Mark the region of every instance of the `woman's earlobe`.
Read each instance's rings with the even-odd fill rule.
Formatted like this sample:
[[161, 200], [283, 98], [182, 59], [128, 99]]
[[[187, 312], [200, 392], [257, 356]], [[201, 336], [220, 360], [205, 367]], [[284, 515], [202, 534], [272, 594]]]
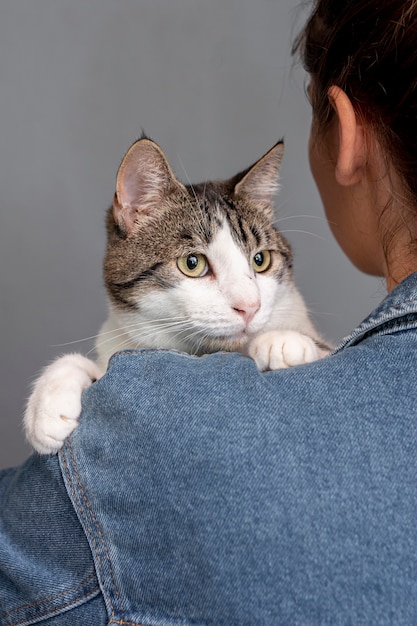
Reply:
[[338, 126], [338, 132], [339, 138], [335, 173], [338, 183], [343, 186], [351, 186], [359, 183], [363, 175], [366, 161], [364, 129], [358, 118], [353, 106], [349, 98], [341, 88], [337, 86], [331, 86], [328, 92], [328, 97], [336, 115]]

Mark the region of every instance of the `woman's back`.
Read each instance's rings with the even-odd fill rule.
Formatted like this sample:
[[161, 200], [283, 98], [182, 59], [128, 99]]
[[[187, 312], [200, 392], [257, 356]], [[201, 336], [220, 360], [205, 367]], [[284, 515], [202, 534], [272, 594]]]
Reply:
[[[153, 624], [414, 624], [417, 618], [416, 454], [417, 418], [417, 274], [406, 279], [357, 330], [331, 358], [290, 370], [260, 374], [251, 360], [236, 354], [219, 354], [198, 358], [170, 352], [126, 352], [115, 356], [105, 377], [87, 391], [80, 425], [60, 453], [59, 467], [56, 458], [35, 462], [16, 475], [23, 484], [53, 476], [61, 487], [53, 490], [57, 528], [70, 528], [74, 538], [82, 527], [91, 550], [75, 551], [72, 544], [51, 541], [50, 559], [57, 564], [55, 575], [35, 593], [33, 604], [3, 591], [4, 624], [13, 624], [13, 614], [32, 616], [51, 609], [51, 597], [69, 619], [77, 604], [104, 616], [104, 605], [112, 623]], [[12, 589], [21, 576], [28, 540], [14, 532], [23, 508], [16, 497], [3, 506], [0, 563], [9, 563], [2, 571], [0, 589]], [[33, 503], [33, 514], [47, 509], [48, 493], [39, 488]], [[66, 614], [57, 599], [68, 596]], [[7, 473], [2, 483], [9, 485], [17, 478]], [[77, 526], [68, 498], [72, 503], [82, 526]], [[31, 580], [42, 580], [35, 569]], [[102, 616], [91, 624], [107, 623]]]

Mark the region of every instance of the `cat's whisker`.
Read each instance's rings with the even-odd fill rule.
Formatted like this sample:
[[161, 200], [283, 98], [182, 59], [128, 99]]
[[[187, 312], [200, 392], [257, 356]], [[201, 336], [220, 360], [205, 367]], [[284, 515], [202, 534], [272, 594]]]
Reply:
[[[153, 328], [144, 329], [142, 330], [138, 329], [138, 332], [131, 332], [130, 334], [122, 333], [117, 337], [113, 338], [113, 340], [118, 339], [118, 337], [125, 337], [124, 340], [119, 342], [115, 344], [115, 348], [118, 350], [125, 348], [134, 347], [138, 349], [142, 347], [147, 347], [143, 343], [149, 338], [151, 338], [156, 335], [161, 328], [169, 328], [169, 325], [165, 325], [165, 327], [160, 327], [159, 329]], [[107, 343], [109, 340], [107, 340], [103, 343]], [[100, 347], [103, 347], [102, 343], [101, 345]]]
[[[195, 324], [189, 320], [185, 320], [181, 323], [169, 324], [165, 325], [160, 328], [148, 328], [146, 333], [145, 329], [135, 334], [134, 339], [136, 342], [145, 340], [161, 331], [173, 331], [171, 334], [175, 337], [180, 337], [189, 331], [195, 329]], [[188, 340], [188, 335], [184, 338]], [[195, 332], [199, 332], [198, 330]]]
[[313, 315], [327, 316], [330, 317], [337, 317], [337, 315], [336, 313], [320, 311], [313, 309], [309, 307], [308, 310], [309, 313]]
[[[94, 340], [101, 336], [101, 332], [97, 334], [92, 336], [79, 339], [67, 342], [57, 344], [53, 344], [49, 347], [56, 348], [64, 347], [92, 340]], [[113, 331], [108, 331], [111, 332], [115, 332]]]
[[154, 327], [153, 326], [149, 327], [145, 330], [135, 333], [136, 336], [142, 336], [144, 337], [151, 336], [162, 331], [168, 331], [172, 330], [177, 332], [179, 327], [181, 332], [189, 327], [192, 327], [192, 324], [188, 321], [184, 320], [184, 322], [180, 323], [179, 322], [172, 324], [167, 324]]
[[200, 353], [202, 345], [207, 338], [207, 334], [203, 334], [205, 335], [201, 335], [197, 344], [196, 345], [194, 350], [196, 355], [197, 354]]
[[[120, 344], [119, 345], [123, 345], [124, 343], [128, 343], [130, 338], [129, 334], [123, 331], [123, 328], [117, 330], [122, 331], [115, 335], [107, 338], [102, 341], [96, 343], [94, 347], [89, 350], [86, 355], [88, 357], [94, 352], [98, 352], [108, 344], [112, 343], [112, 342], [117, 342], [118, 339], [122, 337], [126, 337], [125, 341]], [[117, 343], [114, 345], [118, 345]]]
[[[88, 337], [63, 343], [57, 344], [52, 344], [51, 347], [53, 348], [57, 348], [64, 347], [81, 343], [92, 340], [95, 340], [104, 335], [111, 334], [115, 333], [122, 329], [113, 329], [113, 330], [105, 332], [106, 333], [99, 333], [90, 337]], [[87, 354], [90, 354], [94, 349], [94, 348], [90, 350], [89, 350]]]
[[296, 313], [302, 313], [307, 309], [301, 305], [297, 306], [293, 306], [291, 307], [286, 305], [284, 306], [278, 304], [275, 306], [271, 316], [272, 319], [277, 316], [282, 319], [283, 317], [287, 317], [290, 319]]
[[195, 199], [197, 207], [199, 204], [198, 199], [195, 191], [187, 172], [181, 159], [178, 153], [177, 152], [177, 157], [180, 163], [182, 169], [185, 175], [189, 185], [191, 189]]
[[181, 322], [167, 323], [163, 325], [153, 326], [149, 327], [145, 330], [138, 329], [138, 332], [132, 334], [132, 338], [137, 344], [139, 341], [143, 341], [155, 335], [159, 335], [161, 331], [169, 332], [172, 331], [171, 334], [178, 336], [187, 331], [195, 326], [188, 320], [185, 319]]
[[172, 316], [164, 318], [154, 318], [151, 320], [147, 319], [141, 320], [131, 324], [126, 324], [102, 334], [108, 334], [114, 332], [124, 331], [128, 330], [143, 327], [141, 326], [149, 327], [150, 324], [155, 325], [162, 324], [180, 323], [188, 318], [183, 315], [181, 316]]
[[[196, 346], [194, 350], [194, 353], [198, 353], [200, 349], [201, 346], [207, 337], [207, 334], [202, 333], [202, 329], [200, 328], [199, 328], [190, 333], [184, 338], [187, 342], [192, 343]], [[197, 343], [194, 341], [194, 337], [198, 337], [198, 341]]]
[[[171, 323], [167, 322], [163, 324], [148, 324], [146, 329], [150, 334], [155, 333], [162, 331], [176, 330], [180, 328], [188, 327], [188, 325], [191, 325], [190, 321], [185, 318], [181, 321], [177, 321]], [[136, 330], [141, 331], [139, 328]]]
[[[180, 338], [188, 343], [192, 337], [201, 333], [201, 330], [195, 328], [194, 324], [190, 324], [188, 327], [184, 327], [184, 329], [177, 334], [177, 337], [181, 337], [179, 336], [184, 335]], [[190, 333], [187, 331], [192, 331], [190, 330], [194, 330], [195, 331]], [[189, 333], [187, 334], [183, 335], [185, 334], [183, 333]]]
[[[135, 327], [139, 324], [146, 325], [150, 323], [146, 321], [142, 322], [137, 322], [130, 324], [123, 325], [123, 326], [106, 331], [100, 332], [98, 334], [83, 338], [62, 343], [56, 344], [52, 344], [50, 347], [56, 348], [68, 346], [96, 339], [103, 336], [116, 333], [121, 331]], [[152, 320], [153, 323], [163, 321], [180, 320], [185, 318], [183, 316], [174, 317], [164, 318]]]
[[130, 349], [134, 347], [132, 338], [128, 337], [130, 338], [128, 338], [121, 342], [116, 345], [115, 348], [114, 352], [118, 352], [124, 349]]
[[282, 234], [293, 233], [297, 233], [309, 235], [315, 237], [324, 241], [328, 241], [328, 239], [316, 233], [313, 233], [309, 231], [307, 231], [296, 229], [292, 229], [290, 230], [280, 230], [281, 235]]
[[162, 318], [151, 323], [148, 321], [139, 322], [125, 327], [118, 328], [119, 334], [111, 336], [96, 344], [97, 345], [86, 354], [88, 355], [95, 350], [98, 350], [110, 342], [115, 342], [120, 337], [127, 336], [126, 342], [132, 341], [132, 337], [135, 335], [141, 334], [141, 329], [143, 328], [147, 330], [146, 336], [151, 335], [154, 333], [187, 323], [187, 319], [183, 317], [179, 317], [175, 318]]
[[321, 216], [313, 215], [301, 214], [299, 215], [295, 215], [287, 216], [276, 219], [274, 223], [277, 224], [282, 223], [280, 222], [295, 219], [307, 218], [310, 219], [316, 219], [326, 223], [327, 225], [328, 221], [325, 217]]

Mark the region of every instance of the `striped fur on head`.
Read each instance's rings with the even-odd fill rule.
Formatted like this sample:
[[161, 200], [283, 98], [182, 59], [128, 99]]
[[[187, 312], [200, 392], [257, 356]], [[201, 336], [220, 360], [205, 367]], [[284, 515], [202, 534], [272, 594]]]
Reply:
[[132, 146], [123, 160], [118, 173], [114, 206], [108, 211], [107, 222], [108, 241], [105, 263], [105, 281], [112, 303], [122, 309], [140, 309], [142, 300], [150, 291], [171, 288], [186, 279], [177, 268], [176, 262], [179, 257], [196, 252], [204, 254], [223, 223], [227, 223], [237, 245], [249, 259], [259, 250], [270, 250], [273, 257], [270, 272], [280, 281], [291, 280], [292, 256], [289, 244], [274, 226], [273, 197], [278, 189], [278, 174], [283, 152], [283, 143], [279, 142], [268, 153], [252, 166], [229, 180], [209, 182], [193, 185], [184, 185], [175, 177], [161, 148], [148, 138], [142, 138]]

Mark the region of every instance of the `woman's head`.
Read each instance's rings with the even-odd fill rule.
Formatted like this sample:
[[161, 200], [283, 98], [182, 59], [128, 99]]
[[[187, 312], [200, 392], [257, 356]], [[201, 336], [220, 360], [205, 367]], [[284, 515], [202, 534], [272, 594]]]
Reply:
[[337, 85], [345, 91], [359, 115], [371, 126], [382, 144], [400, 167], [413, 192], [417, 195], [417, 0], [324, 0], [318, 0], [311, 16], [296, 45], [301, 55], [304, 65], [314, 82], [312, 101], [315, 118], [319, 128], [326, 128], [334, 111], [325, 95], [331, 85]]
[[311, 77], [312, 88], [310, 94], [313, 111], [313, 139], [324, 137], [334, 121], [335, 113], [334, 102], [328, 97], [330, 86], [340, 87], [349, 99], [357, 117], [370, 134], [376, 139], [385, 158], [387, 169], [391, 169], [401, 182], [401, 196], [405, 200], [404, 205], [417, 208], [417, 0], [322, 0], [315, 0], [311, 16], [294, 46], [294, 51], [300, 54], [305, 68]]

